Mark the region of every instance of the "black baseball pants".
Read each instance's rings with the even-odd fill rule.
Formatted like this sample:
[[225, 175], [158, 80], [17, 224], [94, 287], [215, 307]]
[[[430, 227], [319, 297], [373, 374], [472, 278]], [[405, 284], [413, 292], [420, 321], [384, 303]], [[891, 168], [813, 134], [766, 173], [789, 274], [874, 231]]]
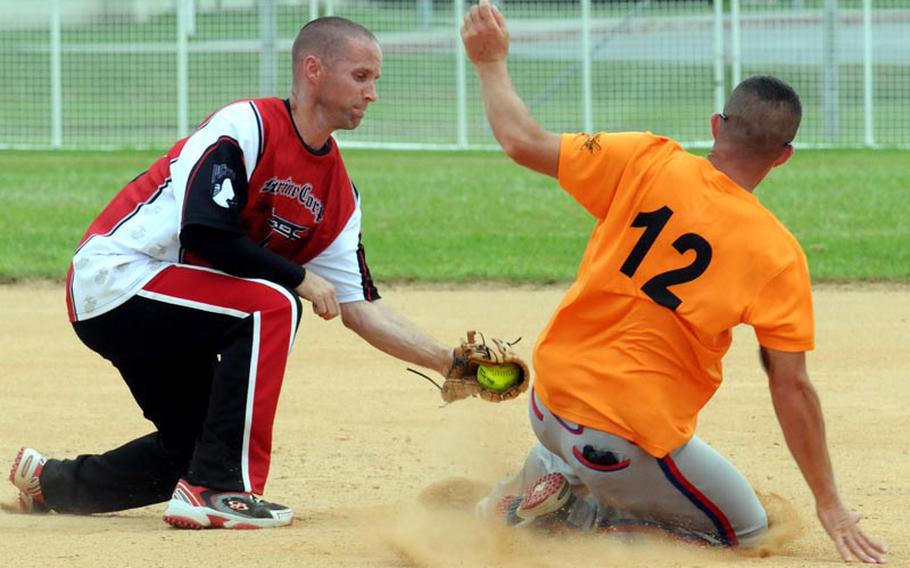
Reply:
[[269, 471], [272, 425], [288, 356], [299, 322], [300, 302], [294, 293], [271, 282], [233, 277], [213, 270], [176, 264], [162, 271], [129, 300], [106, 314], [72, 324], [81, 341], [116, 366], [146, 418], [154, 424], [156, 431], [99, 455], [81, 455], [73, 459], [49, 459], [41, 475], [41, 486], [47, 505], [58, 512], [81, 513], [109, 512], [143, 506], [168, 500], [179, 478], [217, 490], [245, 491], [261, 494]]

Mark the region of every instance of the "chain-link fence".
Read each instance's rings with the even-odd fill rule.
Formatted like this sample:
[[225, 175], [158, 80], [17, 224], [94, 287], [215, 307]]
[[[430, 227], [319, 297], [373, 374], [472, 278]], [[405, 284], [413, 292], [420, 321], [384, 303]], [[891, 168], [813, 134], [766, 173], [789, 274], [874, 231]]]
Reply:
[[[345, 145], [474, 148], [494, 145], [483, 115], [477, 81], [462, 51], [458, 31], [468, 0], [48, 0], [26, 4], [14, 0], [0, 0], [0, 147], [83, 148], [165, 147], [218, 107], [241, 97], [287, 96], [290, 88], [290, 46], [300, 26], [318, 15], [332, 14], [355, 19], [375, 32], [385, 52], [379, 98], [358, 131], [338, 133]], [[509, 65], [519, 93], [548, 130], [652, 130], [695, 146], [710, 143], [708, 119], [740, 78], [759, 73], [775, 74], [795, 85], [804, 102], [804, 123], [797, 142], [806, 146], [860, 147], [869, 146], [910, 147], [910, 0], [649, 0], [505, 0], [498, 3], [508, 19], [513, 40]]]

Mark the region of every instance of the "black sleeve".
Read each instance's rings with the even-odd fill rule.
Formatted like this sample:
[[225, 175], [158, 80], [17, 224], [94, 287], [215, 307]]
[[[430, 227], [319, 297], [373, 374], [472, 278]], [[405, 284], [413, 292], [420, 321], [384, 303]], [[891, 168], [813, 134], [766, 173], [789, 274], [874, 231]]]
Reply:
[[302, 283], [307, 271], [301, 266], [271, 251], [258, 246], [244, 234], [240, 234], [203, 225], [194, 224], [183, 228], [180, 234], [181, 244], [216, 268], [234, 276], [249, 278], [262, 278], [292, 289]]
[[183, 228], [192, 225], [202, 225], [231, 232], [244, 233], [240, 223], [240, 213], [247, 204], [247, 179], [242, 150], [236, 140], [227, 136], [221, 136], [218, 140], [205, 149], [187, 177], [185, 192], [185, 200], [181, 224]]

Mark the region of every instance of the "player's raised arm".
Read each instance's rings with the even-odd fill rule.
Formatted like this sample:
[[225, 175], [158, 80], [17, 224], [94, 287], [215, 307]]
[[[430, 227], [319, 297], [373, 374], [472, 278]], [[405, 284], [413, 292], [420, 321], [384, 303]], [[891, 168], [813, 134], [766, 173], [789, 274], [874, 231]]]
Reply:
[[844, 561], [856, 559], [869, 563], [884, 563], [887, 549], [864, 534], [857, 526], [863, 515], [849, 510], [841, 501], [836, 486], [826, 443], [824, 421], [818, 397], [806, 371], [805, 354], [778, 351], [762, 347], [761, 352], [762, 363], [768, 375], [773, 404], [788, 446], [815, 498], [818, 518], [835, 545]]
[[496, 138], [507, 154], [517, 163], [528, 168], [553, 177], [557, 177], [560, 138], [557, 134], [546, 131], [538, 124], [517, 94], [510, 78], [506, 63], [509, 45], [509, 34], [504, 17], [488, 0], [480, 0], [479, 4], [472, 7], [465, 17], [461, 33], [467, 54], [474, 65], [481, 83], [481, 91], [487, 117]]

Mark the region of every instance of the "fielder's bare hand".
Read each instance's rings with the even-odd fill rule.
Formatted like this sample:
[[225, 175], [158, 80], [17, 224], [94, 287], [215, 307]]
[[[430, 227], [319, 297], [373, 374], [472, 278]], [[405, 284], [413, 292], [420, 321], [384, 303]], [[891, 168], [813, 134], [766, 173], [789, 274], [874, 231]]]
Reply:
[[311, 302], [314, 313], [326, 320], [332, 319], [339, 315], [340, 311], [340, 306], [338, 302], [335, 288], [327, 281], [311, 271], [307, 271], [304, 281], [294, 290], [299, 296]]
[[859, 529], [858, 524], [863, 515], [849, 510], [839, 503], [831, 506], [817, 508], [817, 515], [826, 531], [834, 543], [843, 560], [849, 562], [855, 559], [868, 563], [884, 564], [886, 560], [887, 547], [872, 540]]
[[465, 18], [461, 30], [461, 34], [468, 58], [475, 64], [504, 61], [508, 55], [509, 39], [509, 34], [504, 18], [497, 8], [491, 5], [489, 0], [480, 0], [478, 5], [471, 7]]

